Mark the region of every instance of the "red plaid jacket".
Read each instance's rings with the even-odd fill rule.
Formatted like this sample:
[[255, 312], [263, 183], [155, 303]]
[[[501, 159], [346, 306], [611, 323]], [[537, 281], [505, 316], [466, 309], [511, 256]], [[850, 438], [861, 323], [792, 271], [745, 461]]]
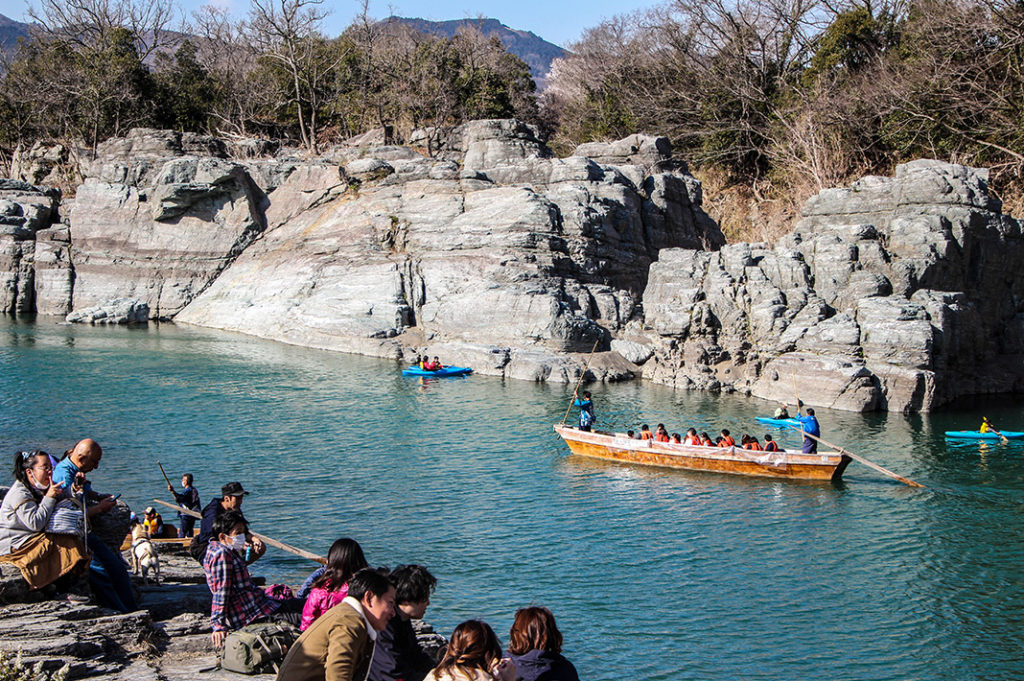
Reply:
[[236, 551], [212, 539], [204, 556], [203, 566], [207, 582], [212, 594], [211, 624], [214, 631], [234, 630], [271, 614], [279, 608], [280, 603], [266, 596], [263, 590], [253, 583], [244, 560]]

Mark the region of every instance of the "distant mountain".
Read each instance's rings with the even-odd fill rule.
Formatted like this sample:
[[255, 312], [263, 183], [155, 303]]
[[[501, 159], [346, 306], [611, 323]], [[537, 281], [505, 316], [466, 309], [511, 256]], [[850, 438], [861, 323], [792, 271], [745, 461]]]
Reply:
[[18, 39], [22, 37], [28, 39], [30, 26], [28, 24], [16, 21], [0, 13], [0, 51], [5, 51], [12, 50], [17, 47]]
[[509, 51], [519, 57], [530, 67], [531, 73], [539, 89], [543, 86], [553, 60], [567, 55], [566, 50], [543, 39], [531, 32], [513, 29], [492, 18], [451, 20], [438, 22], [421, 19], [392, 16], [382, 20], [386, 23], [399, 23], [424, 33], [451, 38], [464, 26], [473, 26], [486, 36], [496, 35]]

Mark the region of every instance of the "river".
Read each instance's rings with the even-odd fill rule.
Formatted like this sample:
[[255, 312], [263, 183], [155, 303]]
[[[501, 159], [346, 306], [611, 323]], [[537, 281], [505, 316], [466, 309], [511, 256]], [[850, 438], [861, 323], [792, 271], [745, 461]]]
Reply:
[[[141, 329], [79, 327], [0, 319], [0, 445], [6, 470], [15, 449], [37, 446], [58, 453], [81, 437], [94, 436], [106, 449], [101, 468], [90, 476], [99, 491], [120, 491], [135, 511], [168, 494], [155, 461], [161, 460], [176, 485], [183, 471], [193, 472], [204, 503], [227, 481], [240, 480], [251, 492], [243, 507], [255, 530], [323, 554], [335, 537], [350, 536], [360, 541], [372, 565], [422, 562], [440, 579], [426, 618], [444, 635], [465, 618], [485, 618], [506, 643], [514, 609], [534, 603], [552, 608], [565, 637], [565, 652], [587, 681], [709, 679], [1018, 679], [1024, 676], [1024, 538], [1024, 445], [947, 445], [943, 430], [975, 428], [983, 414], [1003, 429], [1024, 429], [1020, 398], [969, 399], [930, 417], [818, 411], [825, 437], [928, 486], [912, 490], [854, 462], [840, 484], [795, 483], [604, 464], [570, 456], [550, 427], [563, 419], [571, 387], [478, 377], [423, 381], [403, 378], [393, 362], [305, 349], [238, 335], [164, 324]], [[638, 382], [592, 386], [600, 427], [621, 429], [663, 422], [671, 429], [765, 431], [751, 421], [776, 406], [757, 399], [684, 392]], [[255, 570], [272, 581], [298, 583], [313, 564], [272, 549]]]

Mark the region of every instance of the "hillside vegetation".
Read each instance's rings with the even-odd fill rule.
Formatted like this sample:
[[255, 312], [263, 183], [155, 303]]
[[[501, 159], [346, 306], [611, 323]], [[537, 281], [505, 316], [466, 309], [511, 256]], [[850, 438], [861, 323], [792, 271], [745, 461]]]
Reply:
[[922, 157], [993, 168], [993, 189], [1011, 212], [1021, 212], [1024, 141], [1024, 5], [1010, 0], [923, 0], [874, 3], [803, 0], [671, 0], [648, 11], [612, 19], [588, 30], [554, 66], [539, 97], [527, 65], [495, 39], [467, 25], [449, 37], [420, 32], [407, 23], [373, 21], [366, 6], [351, 26], [335, 39], [323, 35], [324, 4], [318, 0], [252, 0], [245, 21], [235, 22], [211, 6], [194, 15], [186, 25], [171, 24], [178, 11], [171, 0], [41, 0], [32, 18], [40, 29], [7, 58], [0, 93], [0, 160], [37, 142], [62, 142], [94, 149], [99, 142], [138, 126], [286, 140], [316, 153], [326, 145], [381, 126], [399, 143], [418, 128], [447, 128], [473, 118], [517, 117], [538, 125], [561, 154], [586, 141], [615, 139], [637, 132], [666, 135], [706, 185], [707, 206], [733, 239], [771, 240], [786, 229], [806, 196], [866, 173], [888, 174], [895, 164]]

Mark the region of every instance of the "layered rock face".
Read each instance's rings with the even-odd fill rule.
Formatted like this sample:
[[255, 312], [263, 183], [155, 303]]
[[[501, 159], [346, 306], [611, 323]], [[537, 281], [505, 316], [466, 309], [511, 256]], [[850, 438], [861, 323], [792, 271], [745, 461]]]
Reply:
[[[665, 153], [649, 165], [602, 165], [582, 156], [554, 160], [529, 126], [516, 121], [476, 121], [457, 130], [444, 142], [441, 158], [428, 158], [409, 148], [375, 147], [337, 151], [350, 157], [341, 168], [327, 164], [301, 165], [268, 194], [267, 231], [176, 318], [180, 321], [239, 331], [304, 345], [397, 358], [409, 346], [445, 356], [449, 362], [472, 361], [482, 372], [542, 380], [571, 380], [579, 369], [561, 353], [585, 351], [632, 318], [652, 261], [662, 247], [719, 247], [725, 239], [700, 208], [699, 183]], [[620, 365], [617, 375], [629, 375], [631, 367]]]
[[61, 246], [51, 247], [55, 243], [66, 243], [66, 229], [54, 228], [53, 223], [58, 220], [60, 194], [57, 190], [8, 179], [0, 181], [0, 313], [14, 314], [35, 312], [38, 298], [46, 300], [50, 289], [61, 284], [39, 273], [39, 265], [58, 257]]
[[926, 411], [963, 394], [1024, 390], [1024, 280], [1018, 275], [1024, 264], [1020, 222], [1000, 214], [1000, 203], [987, 193], [987, 171], [930, 161], [919, 161], [899, 166], [893, 178], [866, 177], [846, 189], [829, 189], [809, 200], [797, 229], [772, 248], [757, 244], [734, 244], [715, 252], [673, 249], [660, 252], [643, 297], [645, 323], [633, 340], [646, 338], [655, 354], [645, 365], [644, 377], [680, 387], [749, 392], [755, 396], [792, 403], [796, 392], [806, 403], [850, 410]]

